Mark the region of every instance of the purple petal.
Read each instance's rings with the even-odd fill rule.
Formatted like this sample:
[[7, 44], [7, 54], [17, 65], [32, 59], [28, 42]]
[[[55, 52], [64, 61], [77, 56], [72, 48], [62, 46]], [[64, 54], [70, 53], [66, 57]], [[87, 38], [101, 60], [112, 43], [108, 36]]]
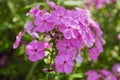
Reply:
[[58, 72], [64, 72], [64, 65], [55, 65], [57, 73]]
[[66, 74], [70, 74], [72, 71], [72, 66], [65, 64], [64, 67], [64, 71]]
[[39, 52], [35, 55], [37, 55], [38, 59], [43, 59], [45, 55], [46, 54], [42, 51], [43, 52]]
[[21, 41], [16, 40], [14, 44], [13, 45], [14, 50], [15, 49], [19, 46], [20, 42]]
[[33, 54], [35, 55], [32, 55], [28, 56], [28, 59], [33, 62], [35, 62], [39, 60], [37, 56], [38, 55]]

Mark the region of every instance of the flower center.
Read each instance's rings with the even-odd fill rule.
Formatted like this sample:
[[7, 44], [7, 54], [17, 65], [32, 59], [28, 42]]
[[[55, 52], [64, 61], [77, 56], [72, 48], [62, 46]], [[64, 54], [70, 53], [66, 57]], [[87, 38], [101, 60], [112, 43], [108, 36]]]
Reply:
[[64, 64], [68, 63], [66, 62], [68, 61], [64, 61]]
[[58, 16], [61, 18], [63, 18], [63, 16]]
[[34, 49], [34, 52], [37, 52], [37, 49]]
[[69, 49], [69, 46], [66, 46], [66, 49]]
[[48, 21], [44, 20], [42, 21], [45, 23]]

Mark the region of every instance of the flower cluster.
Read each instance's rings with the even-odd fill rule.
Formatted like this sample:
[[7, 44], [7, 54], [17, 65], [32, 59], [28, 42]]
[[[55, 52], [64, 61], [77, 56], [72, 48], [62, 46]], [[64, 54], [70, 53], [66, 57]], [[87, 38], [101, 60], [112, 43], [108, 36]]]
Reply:
[[85, 5], [88, 7], [90, 7], [92, 5], [98, 9], [100, 9], [105, 5], [115, 2], [115, 0], [83, 0], [85, 1]]
[[99, 71], [90, 70], [86, 72], [87, 78], [87, 80], [119, 80], [120, 78], [120, 64], [115, 64], [114, 66], [113, 64], [112, 71], [111, 72], [104, 69], [98, 70]]
[[[44, 9], [43, 10], [39, 10], [40, 5], [38, 5], [30, 10], [26, 15], [29, 16], [31, 16], [33, 20], [28, 21], [25, 26], [24, 32], [20, 32], [18, 36], [17, 35], [16, 40], [14, 44], [14, 48], [16, 48], [20, 45], [18, 44], [26, 41], [22, 41], [22, 36], [27, 32], [34, 40], [29, 43], [25, 44], [26, 50], [27, 56], [28, 54], [28, 59], [33, 62], [43, 59], [46, 56], [50, 55], [52, 61], [55, 65], [56, 71], [58, 72], [62, 72], [68, 74], [72, 72], [72, 69], [74, 65], [74, 60], [75, 60], [80, 63], [82, 61], [82, 57], [80, 56], [80, 52], [86, 47], [89, 53], [89, 56], [91, 60], [95, 61], [99, 58], [98, 57], [103, 50], [103, 49], [102, 45], [104, 41], [102, 37], [102, 33], [103, 34], [100, 28], [98, 23], [91, 19], [90, 14], [91, 13], [87, 10], [79, 8], [76, 8], [72, 10], [65, 9], [64, 7], [60, 6], [56, 6], [56, 4], [47, 0], [47, 4], [51, 7], [51, 11], [49, 12]], [[41, 40], [41, 36], [45, 37]], [[55, 57], [55, 58], [52, 57], [56, 56]], [[48, 53], [49, 50], [49, 55]], [[47, 54], [46, 52], [47, 50]]]

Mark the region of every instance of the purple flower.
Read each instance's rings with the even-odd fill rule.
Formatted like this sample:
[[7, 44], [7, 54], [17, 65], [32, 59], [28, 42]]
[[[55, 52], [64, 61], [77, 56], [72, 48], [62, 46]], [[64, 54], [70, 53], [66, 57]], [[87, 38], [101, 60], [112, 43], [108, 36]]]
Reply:
[[100, 9], [105, 5], [115, 2], [115, 0], [91, 0], [87, 1], [89, 0], [84, 0], [86, 5], [88, 8], [92, 5], [98, 9]]
[[98, 38], [95, 43], [95, 45], [99, 53], [103, 51], [102, 43]]
[[67, 10], [63, 7], [59, 7], [55, 10], [53, 10], [51, 14], [52, 16], [50, 20], [56, 24], [57, 25], [61, 25], [65, 24], [69, 22], [69, 16], [68, 18], [69, 15]]
[[77, 63], [81, 63], [83, 60], [83, 58], [79, 55], [75, 57], [75, 59]]
[[53, 9], [56, 9], [57, 7], [57, 5], [53, 2], [48, 1], [50, 0], [46, 0], [47, 4]]
[[87, 77], [88, 75], [87, 80], [100, 80], [98, 79], [102, 80], [100, 79], [105, 80], [117, 80], [117, 79], [111, 72], [104, 69], [102, 69], [98, 71], [94, 71], [90, 70], [86, 72]]
[[85, 73], [88, 77], [87, 76], [87, 80], [98, 80], [99, 78], [99, 74], [95, 71], [90, 70]]
[[96, 22], [90, 19], [88, 21], [89, 26], [93, 32], [95, 36], [96, 35], [100, 37], [101, 36], [102, 36], [103, 33], [101, 29], [100, 28], [99, 24]]
[[81, 36], [80, 35], [75, 39], [71, 39], [71, 43], [74, 47], [78, 48], [82, 48], [83, 46], [83, 41]]
[[55, 63], [56, 71], [58, 72], [62, 72], [68, 74], [72, 72], [72, 69], [74, 65], [73, 57], [72, 59], [71, 56], [69, 54], [65, 54], [61, 53], [63, 54], [58, 54], [55, 58]]
[[70, 25], [62, 25], [58, 27], [59, 31], [63, 33], [64, 37], [67, 39], [76, 38], [77, 36], [77, 30], [73, 29]]
[[59, 54], [63, 53], [67, 53], [73, 57], [76, 55], [77, 51], [76, 47], [74, 47], [71, 45], [71, 41], [69, 40], [64, 39], [64, 40], [57, 41], [59, 42], [56, 44], [57, 50], [58, 48], [58, 52]]
[[80, 29], [78, 29], [79, 34], [81, 35], [82, 39], [87, 47], [92, 47], [95, 42], [94, 36], [93, 35], [89, 27], [85, 26], [85, 24], [81, 23], [79, 23], [80, 27]]
[[35, 30], [39, 32], [43, 32], [50, 31], [54, 28], [55, 25], [54, 24], [51, 20], [48, 20], [52, 17], [51, 16], [49, 13], [45, 13], [47, 14], [43, 14], [42, 16], [37, 16], [34, 22], [36, 26]]
[[34, 17], [39, 16], [46, 12], [46, 10], [45, 9], [41, 10], [39, 10], [40, 5], [38, 5], [36, 6], [29, 11], [26, 15], [27, 16], [32, 15]]
[[[90, 17], [90, 11], [86, 9], [76, 8], [75, 9], [76, 16], [75, 14], [76, 18], [77, 16], [78, 21], [82, 23], [82, 24], [85, 23], [86, 23], [86, 22]], [[84, 13], [84, 14], [83, 15], [83, 13]]]
[[106, 76], [105, 79], [106, 80], [117, 80], [117, 79], [111, 72], [104, 69], [103, 69], [99, 71], [101, 72], [100, 73], [105, 76]]
[[16, 37], [16, 40], [14, 44], [13, 43], [13, 48], [16, 49], [19, 45], [21, 41], [22, 36], [25, 34], [25, 30], [22, 32], [21, 30], [19, 33]]
[[101, 9], [103, 5], [103, 0], [94, 0], [94, 4], [96, 8], [97, 6], [97, 9]]
[[89, 52], [89, 56], [91, 60], [96, 61], [98, 59], [99, 53], [97, 48], [95, 47], [94, 47], [90, 49]]
[[33, 62], [43, 59], [45, 55], [44, 50], [44, 43], [40, 42], [36, 40], [35, 40], [31, 42], [26, 46], [26, 52], [28, 56], [28, 59]]
[[39, 38], [39, 36], [37, 32], [35, 32], [34, 28], [35, 30], [35, 25], [34, 27], [31, 21], [29, 21], [25, 24], [25, 28], [26, 30], [29, 34], [30, 35], [34, 38]]
[[120, 73], [120, 64], [114, 64], [112, 68], [112, 72], [115, 73]]

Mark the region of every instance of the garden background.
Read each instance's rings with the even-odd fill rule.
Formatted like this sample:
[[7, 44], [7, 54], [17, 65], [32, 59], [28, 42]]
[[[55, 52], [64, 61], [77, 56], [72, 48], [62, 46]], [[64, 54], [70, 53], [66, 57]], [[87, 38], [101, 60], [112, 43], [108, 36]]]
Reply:
[[[43, 60], [33, 63], [33, 62], [28, 61], [24, 46], [21, 45], [20, 47], [14, 50], [13, 48], [13, 44], [17, 35], [19, 31], [23, 30], [24, 26], [28, 19], [28, 17], [26, 17], [26, 13], [37, 4], [39, 4], [41, 5], [41, 9], [46, 8], [49, 10], [49, 6], [46, 4], [45, 0], [0, 0], [0, 80], [55, 80], [85, 80], [86, 77], [84, 73], [88, 70], [94, 69], [93, 70], [105, 69], [111, 71], [113, 65], [117, 63], [119, 63], [120, 65], [120, 0], [116, 0], [116, 2], [104, 6], [100, 9], [93, 8], [95, 7], [90, 8], [92, 18], [99, 23], [103, 32], [103, 39], [104, 37], [106, 43], [103, 45], [104, 49], [104, 50], [100, 55], [97, 62], [94, 62], [87, 59], [86, 56], [81, 64], [76, 64], [74, 68], [72, 73], [68, 75], [64, 74], [54, 74], [41, 72], [43, 68], [48, 66], [48, 64], [45, 64]], [[85, 8], [85, 3], [84, 5], [83, 0], [50, 0], [56, 2], [58, 5], [66, 7], [68, 9], [72, 9], [76, 7]], [[31, 38], [29, 35], [25, 35], [23, 38], [23, 39], [27, 39], [27, 41], [31, 40]]]

